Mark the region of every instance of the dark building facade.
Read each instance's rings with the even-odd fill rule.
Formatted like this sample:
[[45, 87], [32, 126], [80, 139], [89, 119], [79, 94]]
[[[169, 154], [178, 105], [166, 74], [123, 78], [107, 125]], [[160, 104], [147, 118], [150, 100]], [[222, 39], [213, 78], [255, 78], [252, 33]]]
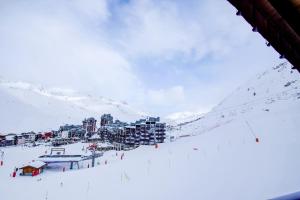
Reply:
[[137, 122], [130, 125], [126, 125], [126, 123], [121, 123], [102, 126], [99, 128], [98, 133], [103, 141], [114, 143], [118, 143], [123, 145], [129, 148], [133, 148], [137, 147], [141, 145], [153, 145], [159, 143], [163, 143], [166, 137], [166, 123], [161, 123], [159, 118], [148, 117], [150, 118], [135, 121]]
[[82, 124], [83, 122], [83, 129], [86, 130], [87, 133], [92, 133], [96, 132], [96, 124], [97, 120], [96, 119], [91, 117], [92, 118], [88, 118], [84, 120], [83, 120]]
[[111, 114], [105, 114], [101, 116], [100, 126], [101, 125], [102, 126], [108, 125], [113, 123], [113, 118]]

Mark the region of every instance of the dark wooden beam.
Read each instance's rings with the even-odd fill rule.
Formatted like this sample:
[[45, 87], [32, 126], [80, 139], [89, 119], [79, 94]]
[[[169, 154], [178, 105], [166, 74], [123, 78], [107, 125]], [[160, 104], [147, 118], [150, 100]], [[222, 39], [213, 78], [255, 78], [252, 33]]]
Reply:
[[253, 30], [257, 30], [280, 55], [288, 60], [299, 72], [300, 70], [300, 7], [297, 5], [300, 5], [300, 0], [228, 0], [232, 5], [236, 7], [239, 12], [245, 19], [253, 28]]

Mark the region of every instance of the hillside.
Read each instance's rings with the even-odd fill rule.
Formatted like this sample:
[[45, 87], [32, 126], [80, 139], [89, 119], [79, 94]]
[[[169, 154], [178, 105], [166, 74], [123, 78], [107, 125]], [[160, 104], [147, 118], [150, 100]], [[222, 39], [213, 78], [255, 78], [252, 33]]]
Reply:
[[[13, 169], [36, 158], [51, 147], [41, 146], [35, 148], [23, 147], [4, 148], [4, 166], [0, 167], [0, 192], [2, 200], [15, 200], [26, 199], [39, 200], [43, 199], [52, 200], [58, 200], [67, 198], [75, 200], [90, 199], [107, 199], [111, 200], [126, 199], [162, 200], [167, 199], [177, 200], [188, 199], [194, 200], [203, 199], [249, 200], [258, 199], [269, 199], [300, 190], [300, 162], [298, 154], [300, 153], [300, 110], [299, 73], [295, 71], [291, 72], [290, 66], [283, 64], [259, 75], [246, 83], [235, 91], [209, 113], [184, 124], [168, 134], [178, 135], [177, 141], [161, 144], [157, 149], [153, 146], [141, 146], [134, 150], [124, 152], [124, 159], [120, 159], [121, 152], [109, 151], [97, 160], [97, 167], [88, 170], [85, 163], [82, 169], [63, 172], [61, 167], [54, 171], [49, 170], [37, 177], [8, 177]], [[66, 146], [68, 152], [79, 152], [84, 144], [80, 143]]]
[[208, 114], [195, 116], [194, 118], [183, 121], [182, 119], [178, 124], [172, 127], [174, 129], [169, 133], [176, 136], [185, 135], [197, 135], [211, 130], [231, 122], [236, 119], [243, 119], [246, 125], [248, 121], [246, 114], [253, 114], [262, 116], [275, 114], [278, 109], [283, 106], [287, 108], [293, 105], [299, 105], [298, 109], [300, 112], [300, 79], [299, 72], [295, 70], [292, 70], [290, 65], [286, 63], [283, 63], [259, 74], [245, 83], [234, 91], [218, 105], [211, 110]]
[[0, 132], [11, 132], [34, 131], [53, 130], [66, 123], [72, 124], [81, 124], [81, 122], [84, 118], [92, 116], [98, 118], [105, 113], [110, 113], [117, 118], [121, 120], [128, 121], [136, 120], [142, 116], [142, 113], [135, 110], [126, 103], [116, 101], [102, 97], [95, 97], [88, 95], [80, 94], [79, 92], [57, 88], [47, 88], [35, 85], [25, 82], [15, 82], [0, 80], [0, 106], [1, 110], [0, 121], [1, 121]]

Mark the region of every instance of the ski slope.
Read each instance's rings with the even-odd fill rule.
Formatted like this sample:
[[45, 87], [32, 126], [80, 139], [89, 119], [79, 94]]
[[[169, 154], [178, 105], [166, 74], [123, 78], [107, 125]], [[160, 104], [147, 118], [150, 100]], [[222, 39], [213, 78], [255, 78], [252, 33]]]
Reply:
[[[1, 149], [5, 152], [4, 159], [4, 166], [0, 167], [0, 188], [1, 200], [20, 200], [25, 199], [38, 200], [45, 199], [50, 200], [71, 199], [75, 200], [90, 199], [132, 199], [159, 200], [170, 199], [174, 200], [189, 199], [220, 199], [237, 200], [269, 199], [300, 190], [300, 162], [299, 158], [300, 148], [300, 136], [299, 131], [300, 125], [299, 72], [290, 73], [290, 66], [285, 64], [276, 69], [271, 69], [260, 78], [256, 77], [235, 91], [218, 106], [209, 113], [196, 120], [181, 126], [181, 131], [178, 127], [168, 134], [177, 135], [177, 140], [159, 145], [157, 149], [152, 146], [142, 146], [134, 150], [125, 152], [124, 160], [120, 159], [121, 152], [109, 152], [99, 159], [95, 168], [84, 169], [62, 172], [62, 170], [48, 171], [36, 177], [21, 177], [11, 178], [9, 175], [15, 167], [32, 160], [49, 148], [44, 146], [33, 148], [15, 147]], [[83, 144], [80, 143], [66, 146], [68, 152], [80, 152]], [[285, 83], [296, 80], [292, 85], [285, 87]], [[245, 97], [250, 87], [254, 89]], [[258, 94], [253, 95], [253, 90]], [[258, 137], [260, 142], [255, 142]], [[192, 135], [188, 137], [179, 136]], [[269, 89], [269, 93], [265, 92]]]
[[182, 119], [174, 126], [173, 124], [171, 134], [178, 137], [182, 135], [196, 135], [204, 133], [231, 122], [236, 119], [242, 119], [246, 124], [248, 120], [246, 114], [256, 113], [257, 115], [266, 116], [264, 115], [274, 114], [279, 107], [288, 107], [295, 104], [299, 106], [297, 110], [300, 111], [299, 98], [300, 100], [300, 79], [299, 72], [295, 70], [292, 70], [290, 65], [286, 63], [283, 63], [279, 65], [263, 72], [259, 74], [255, 77], [247, 81], [246, 83], [239, 87], [229, 95], [218, 105], [212, 109], [209, 113], [196, 116], [192, 119], [188, 118], [184, 123]]

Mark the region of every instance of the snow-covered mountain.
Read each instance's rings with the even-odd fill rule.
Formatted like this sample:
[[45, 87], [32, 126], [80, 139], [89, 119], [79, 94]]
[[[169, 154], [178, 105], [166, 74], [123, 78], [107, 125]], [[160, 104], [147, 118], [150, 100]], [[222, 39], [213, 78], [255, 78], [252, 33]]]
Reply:
[[169, 126], [175, 126], [179, 124], [185, 123], [186, 122], [190, 122], [196, 120], [198, 118], [199, 118], [205, 114], [198, 112], [193, 112], [187, 111], [185, 112], [178, 112], [167, 115], [164, 119]]
[[[184, 136], [174, 141], [161, 144], [156, 148], [152, 146], [142, 146], [131, 151], [121, 152], [105, 152], [103, 157], [97, 158], [95, 168], [88, 168], [87, 163], [81, 163], [81, 170], [63, 170], [62, 166], [52, 170], [48, 169], [42, 174], [37, 177], [26, 177], [18, 176], [14, 178], [9, 176], [13, 169], [35, 159], [46, 151], [51, 151], [49, 146], [39, 146], [34, 148], [22, 147], [2, 148], [4, 155], [4, 165], [0, 167], [0, 189], [1, 199], [8, 200], [30, 199], [34, 200], [47, 199], [63, 199], [67, 197], [74, 200], [89, 199], [129, 199], [160, 200], [169, 199], [176, 200], [189, 199], [193, 200], [204, 199], [246, 200], [261, 199], [271, 199], [282, 195], [299, 191], [300, 187], [300, 162], [299, 158], [300, 148], [300, 94], [299, 87], [300, 75], [297, 71], [293, 71], [288, 64], [282, 64], [255, 77], [236, 90], [210, 112], [203, 116], [198, 116], [194, 119], [175, 127], [169, 134]], [[79, 143], [65, 146], [67, 152], [71, 154], [82, 152], [82, 147], [89, 144]], [[124, 155], [123, 160], [120, 155]]]
[[176, 136], [185, 135], [197, 135], [203, 133], [231, 122], [233, 120], [242, 118], [247, 123], [249, 123], [246, 114], [268, 115], [278, 113], [276, 112], [281, 106], [288, 107], [295, 104], [298, 106], [300, 112], [300, 76], [298, 71], [292, 70], [290, 65], [287, 63], [283, 63], [279, 65], [263, 72], [248, 81], [243, 85], [239, 87], [226, 98], [218, 105], [212, 109], [209, 113], [195, 116], [186, 118], [186, 120], [180, 119], [177, 124], [173, 126], [173, 130], [169, 133]]
[[0, 120], [1, 121], [0, 132], [11, 132], [32, 131], [30, 130], [39, 131], [56, 129], [61, 125], [67, 123], [80, 124], [84, 118], [92, 116], [99, 119], [102, 114], [107, 113], [111, 113], [116, 118], [126, 121], [133, 121], [143, 116], [143, 113], [135, 110], [129, 106], [126, 102], [120, 102], [102, 97], [94, 97], [90, 95], [84, 95], [72, 90], [57, 88], [47, 88], [29, 83], [25, 82], [13, 82], [0, 79], [0, 107], [1, 111]]

